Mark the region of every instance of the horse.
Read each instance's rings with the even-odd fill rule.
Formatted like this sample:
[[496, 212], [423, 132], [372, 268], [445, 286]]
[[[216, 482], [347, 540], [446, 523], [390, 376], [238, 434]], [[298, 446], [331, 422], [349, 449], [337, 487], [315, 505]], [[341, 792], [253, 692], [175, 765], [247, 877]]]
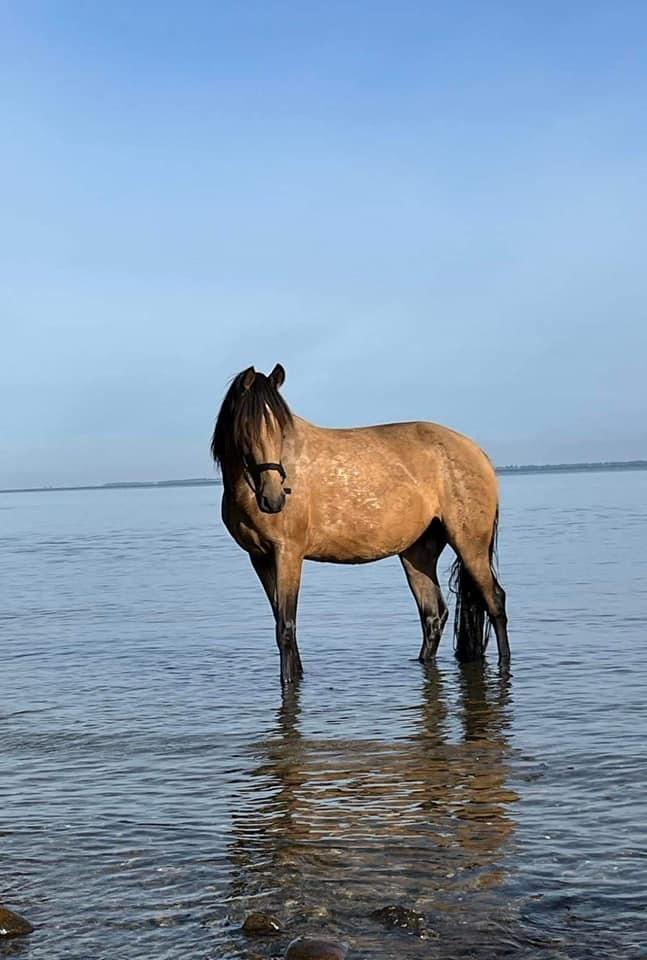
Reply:
[[500, 664], [510, 661], [505, 593], [496, 576], [495, 563], [499, 510], [497, 481], [492, 463], [475, 442], [450, 428], [429, 422], [407, 422], [341, 429], [321, 428], [292, 413], [280, 391], [286, 378], [283, 366], [278, 363], [267, 377], [250, 366], [232, 379], [217, 417], [210, 450], [223, 478], [222, 517], [228, 532], [249, 557], [274, 613], [282, 687], [291, 685], [304, 674], [295, 632], [297, 608], [303, 560], [349, 564], [367, 563], [398, 554], [419, 612], [423, 637], [419, 658], [423, 664], [434, 660], [448, 613], [437, 575], [437, 561], [448, 543], [456, 555], [450, 582], [456, 597], [454, 644], [456, 657], [461, 663], [483, 659], [492, 624], [495, 632]]

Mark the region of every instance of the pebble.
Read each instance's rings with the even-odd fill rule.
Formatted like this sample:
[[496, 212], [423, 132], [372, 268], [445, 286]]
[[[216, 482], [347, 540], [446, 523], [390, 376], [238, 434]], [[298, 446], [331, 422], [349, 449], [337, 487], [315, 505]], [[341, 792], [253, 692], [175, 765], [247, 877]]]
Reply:
[[303, 911], [302, 915], [307, 921], [324, 920], [330, 918], [330, 913], [329, 909], [322, 905], [318, 905], [309, 908]]
[[342, 942], [304, 937], [299, 937], [289, 944], [284, 960], [344, 960], [348, 950], [348, 946]]
[[0, 938], [5, 937], [11, 937], [27, 935], [33, 932], [33, 927], [27, 920], [11, 911], [0, 906]]
[[426, 930], [426, 925], [425, 916], [407, 908], [397, 905], [388, 905], [372, 912], [370, 916], [387, 927], [407, 929], [417, 933], [420, 933]]
[[282, 932], [282, 927], [280, 922], [275, 918], [269, 915], [257, 912], [252, 912], [245, 920], [242, 927], [243, 932], [249, 936], [274, 936]]

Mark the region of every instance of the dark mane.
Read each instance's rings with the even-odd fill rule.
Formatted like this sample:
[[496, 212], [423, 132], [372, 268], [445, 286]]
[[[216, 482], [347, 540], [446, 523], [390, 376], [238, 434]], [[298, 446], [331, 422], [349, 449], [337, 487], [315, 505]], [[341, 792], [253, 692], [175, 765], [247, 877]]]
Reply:
[[217, 418], [211, 442], [211, 452], [214, 460], [224, 475], [232, 465], [240, 462], [253, 446], [260, 434], [263, 424], [269, 425], [271, 413], [282, 430], [293, 424], [292, 414], [285, 401], [269, 378], [257, 372], [249, 389], [244, 386], [244, 381], [247, 371], [243, 371], [234, 378], [225, 396]]

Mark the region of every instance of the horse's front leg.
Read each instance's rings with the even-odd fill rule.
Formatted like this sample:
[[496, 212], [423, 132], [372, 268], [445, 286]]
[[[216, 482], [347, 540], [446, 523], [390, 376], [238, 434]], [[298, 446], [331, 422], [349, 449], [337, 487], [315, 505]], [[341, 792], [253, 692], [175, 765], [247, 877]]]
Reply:
[[254, 569], [258, 576], [271, 606], [274, 615], [276, 615], [276, 568], [273, 554], [250, 554], [250, 559]]
[[276, 638], [281, 660], [281, 681], [284, 686], [292, 683], [304, 675], [296, 639], [296, 618], [302, 566], [302, 557], [282, 550], [277, 550], [275, 556], [276, 584], [275, 607], [274, 612], [276, 624]]

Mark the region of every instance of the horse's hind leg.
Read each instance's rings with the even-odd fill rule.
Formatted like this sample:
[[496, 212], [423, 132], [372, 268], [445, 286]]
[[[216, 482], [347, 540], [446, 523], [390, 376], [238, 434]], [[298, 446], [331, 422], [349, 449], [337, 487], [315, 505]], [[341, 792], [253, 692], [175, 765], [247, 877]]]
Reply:
[[419, 540], [400, 555], [409, 586], [417, 604], [423, 632], [423, 641], [419, 656], [420, 662], [430, 662], [435, 656], [448, 613], [438, 581], [437, 572], [437, 561], [447, 542], [443, 526], [435, 520]]
[[497, 641], [499, 660], [504, 662], [510, 660], [510, 652], [507, 629], [506, 596], [492, 569], [488, 548], [484, 547], [479, 551], [469, 545], [462, 548], [459, 553], [460, 558], [482, 596], [485, 608], [494, 627]]

